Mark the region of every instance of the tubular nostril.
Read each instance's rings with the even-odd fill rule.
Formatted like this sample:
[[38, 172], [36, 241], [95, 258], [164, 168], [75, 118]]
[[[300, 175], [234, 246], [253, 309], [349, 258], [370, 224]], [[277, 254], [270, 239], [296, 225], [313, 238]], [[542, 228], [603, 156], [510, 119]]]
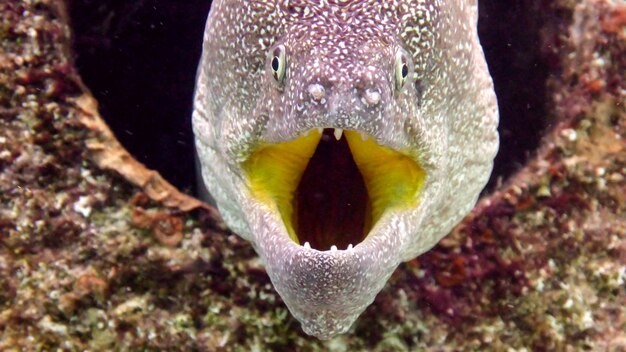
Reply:
[[381, 99], [381, 95], [379, 91], [375, 89], [367, 88], [363, 94], [363, 102], [367, 107], [371, 107], [375, 106], [379, 104]]
[[316, 83], [309, 85], [308, 90], [309, 93], [313, 99], [317, 101], [321, 101], [325, 96], [326, 92], [324, 87], [320, 84]]

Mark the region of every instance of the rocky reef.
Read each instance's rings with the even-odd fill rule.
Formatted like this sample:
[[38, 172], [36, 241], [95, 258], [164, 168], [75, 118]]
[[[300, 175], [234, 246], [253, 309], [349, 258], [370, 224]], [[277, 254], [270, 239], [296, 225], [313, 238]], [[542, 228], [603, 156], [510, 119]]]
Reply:
[[70, 44], [72, 34], [64, 1], [58, 0], [27, 0], [0, 2], [0, 312], [0, 351], [213, 351], [248, 350], [355, 351], [456, 350], [533, 351], [626, 350], [626, 4], [619, 0], [590, 0], [522, 1], [543, 14], [538, 45], [548, 63], [542, 89], [546, 91], [545, 130], [533, 132], [540, 135], [540, 145], [512, 176], [493, 186], [463, 223], [430, 252], [401, 266], [349, 333], [324, 342], [305, 335], [273, 289], [260, 262], [249, 244], [225, 228], [216, 210], [177, 190], [158, 174], [139, 163], [118, 142], [98, 112], [97, 104], [76, 70]]

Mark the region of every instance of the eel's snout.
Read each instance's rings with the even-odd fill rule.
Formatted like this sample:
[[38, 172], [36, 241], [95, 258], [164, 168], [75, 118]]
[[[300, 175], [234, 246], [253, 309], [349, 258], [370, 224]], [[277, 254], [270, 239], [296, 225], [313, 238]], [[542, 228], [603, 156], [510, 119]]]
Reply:
[[[328, 90], [322, 83], [310, 83], [307, 88], [310, 100], [315, 104], [320, 104], [324, 105], [328, 102], [331, 102], [327, 106], [330, 113], [345, 110], [361, 107], [363, 109], [373, 109], [380, 105], [382, 98], [382, 88], [372, 85], [365, 88], [360, 88], [356, 87], [334, 94], [331, 86]], [[327, 94], [327, 90], [332, 92], [330, 96]]]
[[379, 77], [373, 67], [355, 67], [354, 71], [343, 76], [334, 71], [330, 72], [323, 71], [309, 76], [300, 76], [303, 82], [298, 82], [295, 87], [296, 91], [301, 90], [301, 94], [293, 94], [300, 99], [293, 106], [305, 107], [301, 114], [311, 118], [311, 110], [315, 111], [314, 116], [321, 120], [326, 119], [330, 126], [334, 123], [333, 119], [342, 116], [353, 116], [358, 115], [363, 122], [377, 117], [392, 97], [393, 89], [392, 83]]

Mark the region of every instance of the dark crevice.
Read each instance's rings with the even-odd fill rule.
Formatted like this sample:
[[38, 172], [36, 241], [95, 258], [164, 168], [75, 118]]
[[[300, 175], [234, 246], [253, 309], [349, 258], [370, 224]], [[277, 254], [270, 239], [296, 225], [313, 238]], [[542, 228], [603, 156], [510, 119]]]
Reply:
[[544, 130], [547, 113], [547, 82], [550, 71], [541, 36], [549, 1], [533, 0], [510, 1], [492, 0], [479, 0], [479, 35], [493, 80], [498, 101], [500, 114], [499, 132], [500, 136], [500, 149], [495, 161], [494, 169], [487, 189], [493, 189], [497, 184], [499, 179], [503, 180], [521, 168], [538, 147]]
[[157, 170], [169, 181], [184, 191], [193, 192], [195, 181], [193, 140], [190, 121], [196, 68], [199, 60], [204, 26], [211, 1], [197, 0], [149, 0], [131, 1], [71, 0], [69, 8], [72, 22], [76, 65], [84, 81], [99, 102], [101, 113], [120, 141], [137, 159], [149, 167]]

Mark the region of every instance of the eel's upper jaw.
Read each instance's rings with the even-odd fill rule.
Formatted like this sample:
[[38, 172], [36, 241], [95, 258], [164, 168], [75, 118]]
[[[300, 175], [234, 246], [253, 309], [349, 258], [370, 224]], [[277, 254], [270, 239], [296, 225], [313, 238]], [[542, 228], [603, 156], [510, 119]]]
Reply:
[[317, 128], [309, 131], [297, 139], [283, 143], [262, 145], [253, 152], [243, 165], [252, 197], [257, 201], [272, 209], [274, 214], [279, 217], [293, 243], [308, 249], [323, 251], [350, 250], [369, 236], [376, 234], [369, 232], [385, 213], [411, 209], [417, 206], [420, 192], [426, 176], [419, 163], [403, 153], [379, 144], [363, 132], [328, 128]]

